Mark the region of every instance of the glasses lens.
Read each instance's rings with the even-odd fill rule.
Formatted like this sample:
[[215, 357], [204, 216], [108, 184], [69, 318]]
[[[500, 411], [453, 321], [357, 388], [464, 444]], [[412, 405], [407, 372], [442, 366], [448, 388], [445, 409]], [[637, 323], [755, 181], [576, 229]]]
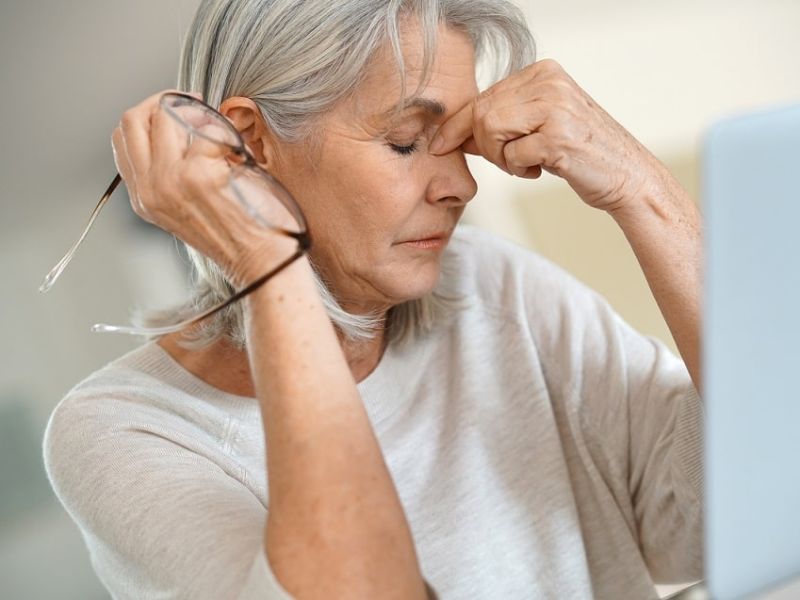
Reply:
[[304, 218], [296, 202], [283, 185], [264, 170], [256, 167], [243, 165], [232, 168], [231, 187], [235, 196], [257, 223], [268, 228], [286, 232], [297, 233], [305, 232], [307, 228]]
[[168, 93], [163, 95], [160, 101], [166, 112], [191, 133], [212, 142], [238, 148], [242, 145], [241, 139], [237, 131], [227, 119], [216, 111], [194, 98], [177, 94]]

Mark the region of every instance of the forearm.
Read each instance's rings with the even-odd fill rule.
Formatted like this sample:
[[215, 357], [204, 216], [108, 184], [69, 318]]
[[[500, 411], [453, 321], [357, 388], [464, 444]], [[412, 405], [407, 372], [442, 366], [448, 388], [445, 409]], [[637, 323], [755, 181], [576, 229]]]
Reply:
[[702, 280], [702, 220], [696, 205], [677, 181], [659, 162], [655, 170], [658, 175], [637, 197], [609, 212], [622, 229], [636, 256], [651, 290], [673, 336], [697, 390], [702, 394], [700, 365]]
[[269, 484], [269, 506], [264, 545], [270, 564], [281, 584], [297, 598], [425, 598], [424, 587], [410, 530], [402, 506], [347, 363], [315, 287], [308, 262], [304, 257], [251, 295], [246, 304], [248, 352], [257, 396], [260, 400], [265, 433]]

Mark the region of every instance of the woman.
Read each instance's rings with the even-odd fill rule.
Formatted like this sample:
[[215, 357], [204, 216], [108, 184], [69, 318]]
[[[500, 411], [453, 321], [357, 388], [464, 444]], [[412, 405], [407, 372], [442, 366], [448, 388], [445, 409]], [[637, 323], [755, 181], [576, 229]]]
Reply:
[[[305, 213], [314, 242], [308, 258], [301, 258], [188, 339], [176, 334], [153, 340], [88, 377], [67, 395], [52, 414], [45, 437], [45, 460], [55, 491], [80, 527], [99, 576], [116, 598], [422, 598], [437, 591], [441, 598], [657, 598], [653, 583], [701, 578], [701, 438], [698, 352], [699, 218], [692, 202], [665, 168], [604, 111], [553, 61], [533, 62], [532, 41], [519, 10], [501, 0], [378, 1], [212, 0], [202, 3], [185, 43], [179, 86], [219, 108], [241, 134], [257, 161], [289, 190]], [[159, 93], [126, 112], [112, 138], [116, 160], [138, 214], [189, 244], [197, 272], [197, 304], [210, 305], [263, 275], [263, 261], [292, 251], [288, 238], [265, 234], [229, 202], [228, 165], [219, 147], [195, 136], [191, 144], [159, 106]], [[476, 189], [463, 153], [480, 154], [512, 175], [534, 179], [545, 169], [564, 178], [588, 205], [611, 214], [627, 236], [678, 344], [685, 366], [660, 343], [633, 332], [599, 296], [547, 261], [475, 228], [455, 226]], [[500, 80], [479, 95], [474, 69], [485, 48], [506, 45], [508, 62]]]

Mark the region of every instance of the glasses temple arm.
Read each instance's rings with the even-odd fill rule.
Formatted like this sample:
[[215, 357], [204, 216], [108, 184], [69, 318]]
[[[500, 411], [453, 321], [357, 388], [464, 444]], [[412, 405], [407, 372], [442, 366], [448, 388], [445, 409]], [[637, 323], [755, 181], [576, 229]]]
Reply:
[[305, 249], [301, 247], [292, 256], [264, 275], [252, 282], [217, 306], [208, 309], [202, 313], [188, 320], [172, 325], [154, 328], [143, 328], [127, 326], [118, 326], [103, 324], [96, 324], [91, 328], [91, 332], [110, 333], [122, 333], [134, 335], [160, 336], [175, 332], [195, 324], [224, 309], [253, 291], [305, 254]]
[[63, 271], [72, 259], [76, 251], [88, 233], [99, 213], [109, 198], [121, 181], [121, 177], [118, 172], [115, 177], [92, 212], [82, 233], [78, 239], [68, 251], [50, 271], [39, 288], [39, 292], [47, 292], [54, 284], [60, 276]]

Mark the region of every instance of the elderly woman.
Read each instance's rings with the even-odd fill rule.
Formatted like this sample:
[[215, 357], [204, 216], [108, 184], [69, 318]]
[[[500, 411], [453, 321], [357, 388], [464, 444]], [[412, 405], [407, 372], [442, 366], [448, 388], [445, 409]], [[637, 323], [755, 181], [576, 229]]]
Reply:
[[[519, 10], [506, 0], [207, 0], [202, 3], [185, 41], [179, 85], [228, 117], [257, 163], [285, 187], [303, 210], [313, 242], [309, 252], [227, 309], [182, 332], [154, 338], [80, 382], [56, 407], [45, 434], [45, 459], [55, 491], [81, 529], [99, 577], [115, 598], [442, 598], [446, 600], [533, 598], [657, 598], [653, 583], [686, 581], [702, 577], [701, 412], [698, 359], [700, 223], [694, 204], [663, 165], [607, 114], [553, 60], [534, 61], [532, 39]], [[136, 213], [187, 243], [196, 268], [194, 305], [207, 309], [264, 275], [266, 263], [295, 252], [296, 241], [264, 226], [231, 196], [237, 161], [204, 135], [187, 135], [164, 108], [159, 93], [126, 112], [112, 137], [116, 160]], [[630, 241], [686, 364], [659, 342], [636, 333], [597, 294], [537, 255], [472, 227], [456, 225], [477, 189], [463, 154], [479, 154], [511, 175], [535, 180], [544, 169], [565, 179], [588, 206], [609, 213]], [[498, 59], [495, 83], [479, 94], [475, 64], [486, 56]], [[271, 204], [266, 186], [248, 188], [249, 200]]]

